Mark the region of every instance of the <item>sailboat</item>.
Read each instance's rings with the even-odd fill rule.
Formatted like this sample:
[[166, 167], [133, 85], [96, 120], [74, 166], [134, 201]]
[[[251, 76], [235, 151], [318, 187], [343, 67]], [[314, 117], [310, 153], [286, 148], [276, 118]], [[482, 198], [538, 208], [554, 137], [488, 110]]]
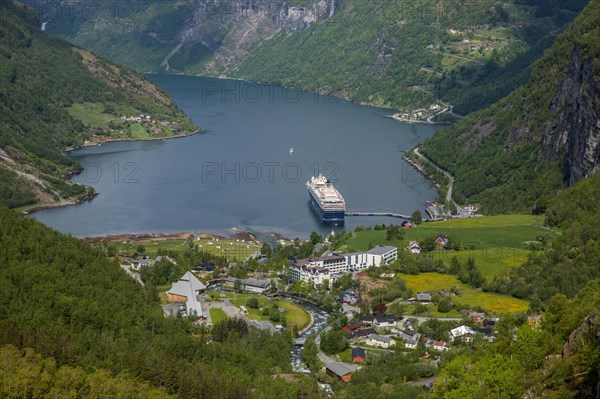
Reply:
[[290, 155], [293, 154], [294, 150], [292, 146], [289, 151]]

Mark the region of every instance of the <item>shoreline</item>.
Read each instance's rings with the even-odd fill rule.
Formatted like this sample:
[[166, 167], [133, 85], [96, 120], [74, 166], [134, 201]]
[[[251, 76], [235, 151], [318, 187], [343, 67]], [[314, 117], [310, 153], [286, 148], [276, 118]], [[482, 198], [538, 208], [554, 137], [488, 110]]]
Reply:
[[[37, 212], [45, 210], [79, 205], [87, 201], [90, 201], [97, 197], [100, 193], [94, 191], [94, 193], [77, 200], [70, 197], [65, 199], [45, 204], [34, 204], [30, 207], [25, 207], [21, 209], [17, 211], [24, 215], [30, 215]], [[132, 142], [151, 141], [179, 139], [193, 136], [202, 132], [202, 128], [197, 128], [196, 130], [190, 133], [166, 137], [152, 137], [141, 139], [111, 139], [96, 143], [83, 144], [79, 146], [72, 147], [68, 147], [64, 150], [66, 154], [80, 149], [92, 147], [99, 147], [105, 144], [120, 142]], [[74, 177], [80, 174], [84, 170], [74, 170], [64, 175], [65, 180], [69, 181]], [[92, 187], [86, 186], [84, 186], [90, 188]]]
[[[439, 183], [436, 181], [434, 177], [426, 173], [423, 166], [416, 161], [413, 160], [405, 155], [401, 158], [404, 160], [412, 166], [427, 179], [431, 182], [434, 187], [439, 191], [441, 187]], [[413, 152], [412, 149], [411, 152]]]
[[[67, 153], [81, 149], [91, 147], [98, 147], [106, 144], [120, 142], [131, 142], [154, 141], [166, 140], [179, 139], [189, 137], [196, 135], [202, 132], [202, 128], [197, 128], [196, 130], [190, 133], [165, 137], [151, 137], [139, 139], [122, 138], [114, 139], [110, 139], [99, 142], [95, 142], [85, 143], [78, 146], [72, 147], [66, 147], [65, 152]], [[73, 176], [77, 175], [76, 172]]]
[[326, 97], [332, 97], [344, 100], [350, 103], [358, 105], [376, 108], [384, 110], [395, 111], [395, 113], [387, 116], [399, 122], [411, 124], [439, 125], [451, 125], [453, 122], [435, 122], [411, 120], [404, 120], [395, 116], [401, 110], [396, 107], [377, 104], [364, 101], [354, 100], [347, 96], [334, 93], [325, 93], [321, 91], [313, 91], [301, 88], [290, 86], [286, 86], [280, 83], [255, 81], [242, 78], [232, 77], [225, 75], [214, 75], [192, 74], [181, 72], [174, 73], [166, 72], [141, 72], [142, 74], [153, 75], [185, 76], [192, 77], [211, 78], [221, 80], [229, 80], [264, 85], [278, 86], [283, 88], [295, 90], [306, 93], [317, 94]]
[[70, 198], [50, 203], [40, 205], [35, 203], [32, 207], [26, 207], [16, 211], [23, 215], [30, 215], [37, 212], [45, 210], [60, 208], [64, 207], [71, 206], [79, 205], [85, 202], [90, 201], [97, 197], [100, 194], [96, 192], [77, 200]]

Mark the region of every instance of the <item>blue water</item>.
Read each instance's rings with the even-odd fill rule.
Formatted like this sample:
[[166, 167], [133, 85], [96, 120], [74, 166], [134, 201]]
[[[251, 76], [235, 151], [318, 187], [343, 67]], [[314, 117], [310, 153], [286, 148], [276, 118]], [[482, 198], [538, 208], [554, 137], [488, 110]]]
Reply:
[[[82, 163], [86, 171], [72, 180], [93, 186], [99, 194], [94, 200], [75, 206], [47, 210], [33, 214], [35, 218], [61, 231], [79, 236], [142, 232], [208, 231], [223, 232], [234, 227], [262, 233], [277, 232], [289, 237], [306, 237], [314, 230], [324, 233], [331, 231], [331, 227], [322, 224], [311, 208], [305, 184], [312, 174], [321, 173], [329, 176], [344, 197], [349, 211], [387, 211], [409, 214], [416, 209], [424, 210], [425, 201], [436, 197], [435, 188], [402, 159], [402, 154], [435, 133], [438, 127], [430, 125], [402, 124], [389, 117], [394, 111], [357, 105], [340, 99], [272, 86], [229, 80], [184, 76], [156, 75], [149, 77], [171, 95], [179, 105], [203, 131], [198, 135], [174, 140], [114, 143], [74, 151], [71, 156]], [[345, 228], [352, 229], [358, 225], [400, 222], [395, 219], [381, 218], [347, 217]]]

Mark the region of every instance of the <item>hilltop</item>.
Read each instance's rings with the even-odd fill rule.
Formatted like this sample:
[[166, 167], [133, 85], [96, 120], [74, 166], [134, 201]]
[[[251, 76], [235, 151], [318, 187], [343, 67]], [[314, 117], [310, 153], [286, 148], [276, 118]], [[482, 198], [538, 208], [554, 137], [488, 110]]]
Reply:
[[[402, 109], [406, 113], [435, 106], [436, 113], [453, 105], [455, 113], [464, 115], [492, 104], [528, 80], [532, 64], [582, 8], [586, 1], [487, 0], [469, 1], [452, 0], [448, 1], [419, 0], [407, 2], [388, 1], [286, 0], [243, 2], [193, 0], [184, 2], [145, 1], [121, 5], [111, 2], [101, 2], [89, 7], [85, 1], [30, 0], [31, 4], [39, 8], [48, 30], [106, 57], [142, 71], [228, 76], [266, 82], [350, 98], [354, 101]], [[446, 112], [436, 120], [452, 120], [453, 116]]]
[[1, 5], [0, 44], [0, 85], [2, 89], [0, 100], [0, 202], [10, 207], [26, 208], [71, 203], [93, 196], [93, 189], [70, 183], [66, 178], [80, 170], [80, 166], [66, 155], [65, 149], [116, 140], [169, 138], [193, 133], [198, 129], [179, 109], [169, 96], [138, 73], [128, 68], [118, 66], [43, 31], [35, 10], [11, 1], [3, 1]]
[[453, 197], [459, 203], [480, 203], [484, 213], [531, 212], [543, 213], [550, 199], [566, 187], [595, 174], [600, 166], [600, 125], [597, 120], [600, 113], [600, 1], [593, 0], [568, 28], [535, 64], [530, 81], [490, 107], [472, 114], [450, 127], [442, 130], [419, 146], [419, 151], [435, 164], [454, 176]]

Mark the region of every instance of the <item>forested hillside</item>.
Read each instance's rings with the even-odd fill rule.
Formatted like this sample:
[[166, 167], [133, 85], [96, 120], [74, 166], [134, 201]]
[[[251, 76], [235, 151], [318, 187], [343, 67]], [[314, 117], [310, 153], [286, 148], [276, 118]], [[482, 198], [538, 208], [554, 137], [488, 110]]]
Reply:
[[572, 300], [561, 294], [553, 296], [540, 324], [529, 324], [523, 319], [504, 319], [497, 327], [501, 336], [492, 344], [475, 344], [456, 353], [452, 360], [444, 366], [433, 394], [434, 398], [454, 399], [509, 398], [595, 399], [600, 391], [600, 346], [597, 341], [600, 331], [600, 280], [590, 281]]
[[543, 308], [554, 294], [560, 293], [572, 298], [591, 279], [600, 279], [600, 174], [581, 182], [561, 194], [550, 202], [547, 212], [547, 224], [551, 227], [560, 229], [561, 234], [553, 240], [549, 249], [539, 254], [533, 254], [521, 267], [513, 269], [510, 274], [496, 277], [492, 283], [483, 288], [531, 300], [533, 309]]
[[[125, 68], [118, 67], [43, 31], [34, 10], [12, 1], [1, 1], [0, 8], [0, 202], [11, 207], [17, 207], [74, 201], [90, 195], [92, 189], [68, 183], [63, 177], [75, 171], [80, 167], [65, 154], [65, 148], [82, 145], [85, 141], [100, 142], [113, 139], [139, 139], [168, 137], [195, 132], [196, 128], [167, 95], [137, 73]], [[123, 120], [138, 114], [151, 115], [152, 119], [136, 122]], [[157, 122], [168, 123], [167, 128]]]
[[328, 0], [222, 1], [191, 0], [183, 2], [153, 0], [127, 3], [101, 2], [90, 6], [86, 1], [24, 0], [39, 9], [48, 29], [86, 48], [142, 71], [163, 71], [232, 76], [345, 96], [357, 101], [412, 110], [440, 102], [452, 104], [456, 112], [464, 114], [491, 104], [528, 80], [531, 65], [554, 40], [556, 35], [578, 14], [586, 0], [557, 1], [519, 0], [437, 1], [429, 0], [395, 1]]
[[[52, 397], [52, 393], [65, 394], [74, 389], [85, 397], [93, 397], [96, 392], [104, 392], [103, 397], [114, 397], [109, 392], [123, 392], [123, 384], [133, 384], [125, 397], [166, 397], [166, 393], [182, 398], [308, 398], [318, 396], [316, 383], [301, 376], [285, 379], [277, 375], [290, 372], [289, 354], [292, 339], [286, 334], [271, 334], [248, 328], [245, 323], [226, 323], [218, 329], [223, 333], [208, 345], [206, 332], [183, 319], [165, 318], [155, 291], [146, 290], [100, 251], [75, 238], [63, 235], [35, 221], [18, 215], [13, 211], [0, 206], [0, 348], [0, 393], [12, 392], [17, 398], [38, 397]], [[44, 368], [43, 378], [35, 380], [34, 368], [29, 374], [24, 370], [36, 364]]]
[[596, 173], [600, 167], [600, 125], [598, 121], [600, 110], [600, 1], [592, 0], [582, 13], [535, 65], [529, 82], [489, 108], [472, 114], [451, 127], [444, 129], [420, 146], [420, 151], [436, 164], [455, 176], [453, 196], [458, 203], [480, 203], [483, 213], [544, 212], [548, 201], [565, 187]]

